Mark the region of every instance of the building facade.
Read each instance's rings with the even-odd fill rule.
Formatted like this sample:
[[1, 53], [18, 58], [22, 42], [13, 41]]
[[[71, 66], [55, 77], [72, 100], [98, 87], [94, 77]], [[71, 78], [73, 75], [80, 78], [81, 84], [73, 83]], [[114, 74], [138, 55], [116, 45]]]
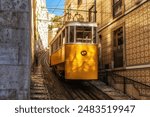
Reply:
[[46, 7], [46, 0], [36, 0], [36, 12], [37, 28], [37, 38], [36, 45], [38, 45], [36, 48], [37, 50], [47, 48], [48, 46], [48, 30], [49, 20], [49, 16], [48, 11]]
[[[150, 99], [150, 42], [150, 1], [148, 0], [96, 0], [96, 21], [98, 25], [98, 30], [99, 40], [101, 44], [100, 66], [101, 75], [104, 74], [99, 78], [113, 87], [125, 93], [134, 98], [139, 99]], [[93, 0], [77, 0], [78, 4], [77, 5], [77, 9], [83, 8], [84, 4], [88, 14], [83, 13], [79, 13], [84, 16], [84, 21], [88, 21], [90, 22], [94, 21], [94, 17], [95, 17], [93, 13], [95, 5]], [[67, 0], [66, 4], [70, 4]], [[87, 2], [87, 7], [85, 4]]]
[[[102, 15], [98, 16], [97, 22], [99, 23], [99, 37], [101, 38], [102, 54], [101, 58], [102, 60], [102, 70], [107, 71], [108, 75], [106, 82], [115, 88], [120, 90], [137, 99], [150, 99], [150, 92], [149, 88], [150, 84], [150, 33], [150, 11], [149, 13], [150, 7], [150, 1], [146, 0], [135, 0], [131, 1], [127, 0], [112, 0], [114, 1], [106, 0], [101, 0], [101, 3], [98, 4], [101, 6], [101, 14]], [[99, 22], [98, 19], [102, 19]]]
[[[65, 3], [65, 9], [64, 20], [67, 21], [77, 21], [86, 22], [90, 21], [91, 22], [95, 22], [96, 17], [94, 16], [96, 15], [95, 12], [96, 14], [95, 10], [96, 10], [95, 8], [96, 0], [73, 0], [75, 1], [71, 0], [66, 0]], [[96, 1], [99, 2], [98, 0]]]

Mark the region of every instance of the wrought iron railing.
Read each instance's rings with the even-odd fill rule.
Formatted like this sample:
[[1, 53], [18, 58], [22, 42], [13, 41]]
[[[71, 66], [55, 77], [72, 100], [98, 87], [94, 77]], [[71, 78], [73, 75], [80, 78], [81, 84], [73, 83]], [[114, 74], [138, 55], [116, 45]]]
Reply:
[[123, 93], [127, 94], [127, 88], [130, 84], [131, 85], [138, 91], [139, 95], [139, 96], [150, 97], [150, 84], [146, 83], [144, 83], [128, 78], [124, 76], [119, 75], [112, 71], [104, 71], [103, 74], [103, 78], [101, 80], [107, 84], [109, 84], [108, 81], [110, 77], [112, 79], [115, 84], [119, 84], [123, 85]]

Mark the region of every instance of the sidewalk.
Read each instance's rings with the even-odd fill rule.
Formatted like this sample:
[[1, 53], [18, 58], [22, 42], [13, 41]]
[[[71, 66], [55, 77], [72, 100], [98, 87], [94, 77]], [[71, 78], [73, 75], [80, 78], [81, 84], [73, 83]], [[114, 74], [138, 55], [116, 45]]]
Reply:
[[34, 69], [31, 75], [31, 84], [30, 99], [33, 100], [31, 99], [36, 100], [45, 100], [43, 99], [48, 100], [49, 98], [48, 91], [46, 86], [44, 85], [45, 83], [43, 82], [45, 82], [42, 69], [41, 65], [40, 65], [36, 67], [34, 67]]

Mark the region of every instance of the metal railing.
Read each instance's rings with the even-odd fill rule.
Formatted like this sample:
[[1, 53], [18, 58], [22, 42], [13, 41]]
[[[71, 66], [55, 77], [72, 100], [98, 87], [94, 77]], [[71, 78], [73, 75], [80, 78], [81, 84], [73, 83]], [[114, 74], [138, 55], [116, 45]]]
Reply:
[[150, 97], [150, 84], [146, 83], [144, 83], [137, 81], [133, 79], [128, 78], [124, 76], [117, 74], [112, 71], [104, 71], [103, 74], [103, 78], [101, 79], [99, 79], [107, 84], [109, 84], [109, 80], [111, 80], [108, 78], [112, 78], [110, 79], [113, 80], [114, 85], [115, 84], [121, 84], [123, 89], [122, 89], [124, 94], [127, 94], [127, 89], [129, 85], [131, 85], [138, 91], [139, 95], [139, 96]]

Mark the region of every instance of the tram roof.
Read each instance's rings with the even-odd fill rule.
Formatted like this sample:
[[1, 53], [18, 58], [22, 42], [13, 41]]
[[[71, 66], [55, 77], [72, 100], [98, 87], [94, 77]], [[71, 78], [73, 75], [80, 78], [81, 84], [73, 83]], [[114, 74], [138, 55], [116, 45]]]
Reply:
[[55, 41], [58, 36], [58, 35], [65, 27], [72, 26], [86, 26], [93, 27], [97, 27], [97, 23], [93, 22], [82, 22], [72, 21], [70, 22], [66, 22], [59, 30], [53, 39], [50, 43], [51, 44]]
[[68, 22], [63, 26], [92, 26], [97, 27], [97, 23], [93, 22]]

